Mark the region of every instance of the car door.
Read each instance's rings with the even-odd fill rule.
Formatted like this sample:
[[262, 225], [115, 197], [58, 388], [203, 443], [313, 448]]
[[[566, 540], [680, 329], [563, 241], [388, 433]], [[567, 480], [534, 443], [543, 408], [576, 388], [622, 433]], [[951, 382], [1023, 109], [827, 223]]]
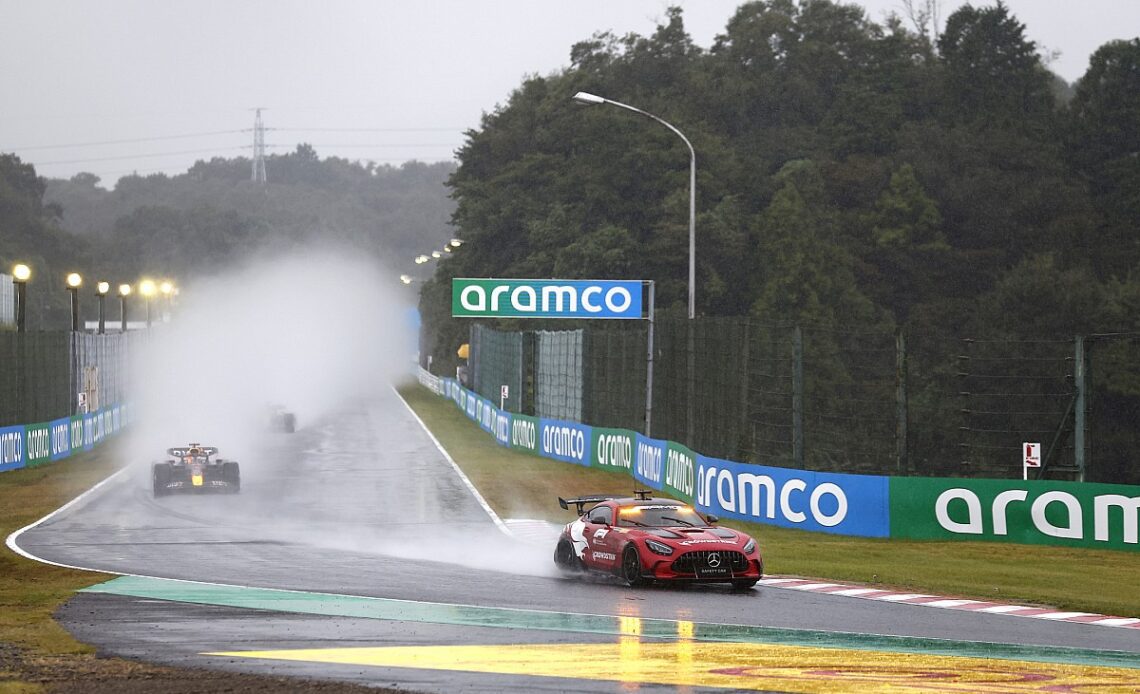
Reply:
[[617, 564], [617, 560], [612, 529], [614, 510], [609, 504], [600, 504], [591, 510], [587, 516], [587, 523], [585, 531], [585, 536], [588, 543], [585, 559], [590, 566], [608, 571]]

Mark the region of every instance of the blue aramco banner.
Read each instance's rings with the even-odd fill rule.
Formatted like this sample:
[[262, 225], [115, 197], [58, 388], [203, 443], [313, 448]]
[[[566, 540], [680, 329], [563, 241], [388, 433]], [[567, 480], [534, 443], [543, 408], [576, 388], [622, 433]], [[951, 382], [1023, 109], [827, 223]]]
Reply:
[[694, 501], [699, 510], [723, 517], [813, 531], [865, 537], [888, 537], [890, 532], [889, 509], [889, 481], [888, 477], [814, 472], [738, 463], [697, 454]]
[[573, 422], [540, 418], [539, 423], [539, 455], [585, 466], [590, 466], [589, 452], [592, 438], [591, 427]]
[[0, 472], [25, 467], [26, 463], [25, 436], [25, 429], [22, 425], [0, 428]]

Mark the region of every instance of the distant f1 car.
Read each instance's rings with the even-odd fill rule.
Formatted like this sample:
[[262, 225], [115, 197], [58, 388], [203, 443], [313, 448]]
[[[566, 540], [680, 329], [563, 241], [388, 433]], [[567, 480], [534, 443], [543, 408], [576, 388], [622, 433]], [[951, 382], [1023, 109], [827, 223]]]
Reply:
[[[631, 586], [642, 586], [652, 581], [675, 582], [728, 583], [739, 589], [752, 588], [763, 575], [763, 560], [755, 540], [746, 534], [715, 525], [717, 518], [711, 515], [703, 517], [688, 504], [665, 498], [652, 498], [649, 491], [637, 491], [635, 499], [601, 495], [558, 500], [563, 510], [575, 505], [579, 518], [564, 527], [554, 553], [555, 564], [564, 572], [598, 571], [618, 576]], [[594, 504], [587, 513], [583, 510], [587, 504]]]
[[271, 406], [269, 414], [269, 426], [271, 431], [287, 433], [295, 433], [296, 417], [294, 413], [286, 410], [280, 406]]
[[181, 492], [207, 492], [238, 493], [240, 489], [240, 470], [238, 462], [214, 457], [218, 452], [217, 448], [191, 443], [187, 447], [166, 449], [167, 454], [172, 458], [162, 462], [155, 462], [152, 466], [153, 493], [155, 497]]

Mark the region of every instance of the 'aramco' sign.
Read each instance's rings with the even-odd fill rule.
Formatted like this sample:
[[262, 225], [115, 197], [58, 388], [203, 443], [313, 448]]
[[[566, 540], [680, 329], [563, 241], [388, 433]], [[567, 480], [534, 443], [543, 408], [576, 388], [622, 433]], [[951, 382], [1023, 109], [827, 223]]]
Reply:
[[642, 282], [637, 280], [543, 280], [521, 279], [475, 279], [457, 278], [452, 281], [452, 309], [454, 317], [499, 317], [637, 319], [643, 318], [642, 301]]

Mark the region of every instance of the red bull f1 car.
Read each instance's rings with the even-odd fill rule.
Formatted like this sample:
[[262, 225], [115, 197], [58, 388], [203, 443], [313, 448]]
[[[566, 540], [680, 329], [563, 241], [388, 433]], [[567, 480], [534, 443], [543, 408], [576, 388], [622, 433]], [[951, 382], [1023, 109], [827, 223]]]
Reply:
[[642, 586], [654, 581], [672, 582], [727, 583], [738, 589], [751, 589], [763, 575], [763, 561], [756, 540], [741, 532], [717, 526], [715, 515], [703, 516], [686, 503], [664, 498], [652, 498], [649, 491], [638, 491], [633, 498], [598, 495], [558, 500], [561, 508], [575, 507], [580, 517], [564, 527], [554, 553], [555, 564], [565, 573], [596, 571], [616, 575], [631, 586]]
[[215, 457], [218, 452], [217, 448], [191, 443], [187, 447], [167, 449], [168, 460], [152, 464], [153, 495], [158, 497], [173, 493], [192, 492], [203, 492], [238, 493], [240, 489], [240, 470], [238, 462]]

